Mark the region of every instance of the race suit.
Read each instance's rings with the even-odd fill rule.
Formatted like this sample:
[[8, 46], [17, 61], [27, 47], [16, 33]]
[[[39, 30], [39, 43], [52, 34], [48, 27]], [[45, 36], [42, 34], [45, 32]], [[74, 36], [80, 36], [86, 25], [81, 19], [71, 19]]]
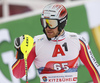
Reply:
[[[84, 64], [88, 70], [92, 78], [94, 83], [100, 83], [100, 67], [98, 63], [96, 61], [94, 57], [88, 44], [87, 44], [85, 39], [79, 35], [75, 33], [64, 31], [65, 32], [61, 35], [55, 38], [51, 38], [51, 40], [48, 40], [45, 34], [39, 35], [34, 37], [35, 43], [34, 42], [35, 46], [32, 49], [28, 56], [27, 60], [28, 68], [29, 69], [33, 61], [34, 61], [36, 67], [39, 73], [39, 75], [41, 83], [77, 83], [77, 75], [78, 61], [79, 57], [80, 59]], [[12, 68], [13, 74], [16, 78], [22, 78], [25, 74], [25, 66], [24, 59], [19, 59], [13, 64]]]

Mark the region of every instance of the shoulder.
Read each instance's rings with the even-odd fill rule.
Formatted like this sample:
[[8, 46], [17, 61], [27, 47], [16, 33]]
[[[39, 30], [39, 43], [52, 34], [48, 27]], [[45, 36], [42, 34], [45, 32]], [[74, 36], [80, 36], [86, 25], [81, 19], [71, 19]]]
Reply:
[[85, 43], [83, 44], [87, 44], [88, 43], [86, 39], [81, 35], [78, 35], [79, 41]]
[[77, 39], [79, 36], [77, 33], [65, 31], [65, 35], [69, 37], [70, 38], [72, 38]]
[[42, 40], [46, 38], [45, 35], [46, 34], [42, 34], [40, 35], [34, 36], [34, 40], [35, 42], [38, 41]]
[[66, 35], [67, 35], [71, 38], [78, 39], [78, 40], [86, 43], [87, 42], [85, 38], [83, 36], [73, 32], [67, 32], [66, 30]]

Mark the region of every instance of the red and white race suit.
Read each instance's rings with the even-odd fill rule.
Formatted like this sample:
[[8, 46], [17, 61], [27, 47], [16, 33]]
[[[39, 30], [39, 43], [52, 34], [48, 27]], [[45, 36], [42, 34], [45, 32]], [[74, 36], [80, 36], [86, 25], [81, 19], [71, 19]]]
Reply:
[[[34, 62], [36, 67], [39, 73], [39, 75], [41, 83], [77, 83], [77, 73], [78, 63], [78, 59], [79, 57], [84, 64], [88, 70], [92, 78], [94, 83], [100, 83], [100, 67], [96, 61], [93, 55], [89, 46], [86, 42], [84, 38], [79, 35], [75, 34], [77, 33], [66, 32], [66, 30], [63, 34], [56, 38], [53, 38], [49, 41], [46, 36], [45, 34], [36, 36], [34, 38], [35, 42], [35, 46], [34, 46], [29, 54], [28, 59], [27, 57], [28, 70], [31, 65], [34, 60]], [[25, 74], [25, 66], [24, 59], [20, 59], [16, 61], [12, 67], [13, 75], [17, 78], [22, 78]]]

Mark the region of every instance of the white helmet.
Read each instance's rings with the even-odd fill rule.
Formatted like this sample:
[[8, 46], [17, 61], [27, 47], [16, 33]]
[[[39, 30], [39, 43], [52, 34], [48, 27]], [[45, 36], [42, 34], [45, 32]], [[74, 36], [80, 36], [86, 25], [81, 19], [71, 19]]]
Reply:
[[63, 18], [67, 15], [67, 11], [65, 7], [63, 5], [59, 4], [52, 3], [54, 4], [50, 4], [44, 7], [41, 17], [42, 18], [56, 19], [60, 19], [59, 20]]

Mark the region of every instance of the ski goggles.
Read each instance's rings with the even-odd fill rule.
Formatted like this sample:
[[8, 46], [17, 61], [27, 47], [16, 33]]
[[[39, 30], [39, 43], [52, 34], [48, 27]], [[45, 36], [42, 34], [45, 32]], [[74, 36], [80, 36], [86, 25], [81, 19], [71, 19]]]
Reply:
[[45, 28], [50, 27], [48, 28], [53, 29], [57, 27], [58, 25], [58, 20], [51, 19], [47, 19], [41, 18], [41, 23], [44, 29]]

